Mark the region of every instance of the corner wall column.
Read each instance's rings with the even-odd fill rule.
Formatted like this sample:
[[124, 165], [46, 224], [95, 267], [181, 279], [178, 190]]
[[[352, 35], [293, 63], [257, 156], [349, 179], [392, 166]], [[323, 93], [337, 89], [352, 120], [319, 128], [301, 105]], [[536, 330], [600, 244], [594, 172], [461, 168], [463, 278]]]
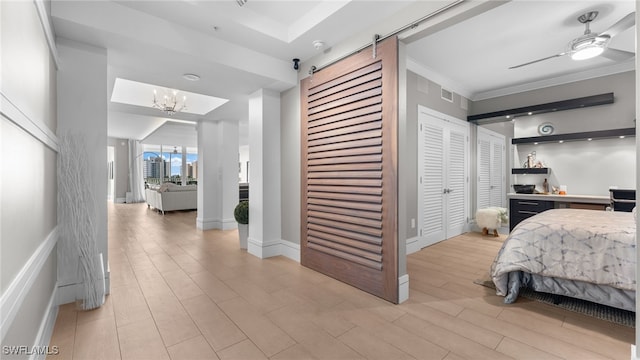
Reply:
[[[57, 46], [62, 65], [57, 74], [57, 127], [58, 135], [67, 133], [84, 138], [89, 166], [86, 174], [88, 178], [86, 183], [90, 188], [86, 190], [94, 196], [94, 224], [98, 251], [103, 257], [106, 293], [109, 293], [110, 286], [108, 268], [108, 249], [107, 178], [105, 170], [107, 155], [107, 77], [107, 50], [64, 39], [58, 39]], [[61, 239], [58, 245], [58, 304], [73, 303], [76, 299], [76, 286], [79, 282], [78, 259], [64, 252]]]
[[233, 211], [238, 201], [239, 194], [238, 175], [238, 124], [234, 121], [200, 121], [198, 125], [198, 159], [197, 212], [196, 227], [203, 230], [216, 229], [228, 230], [236, 228], [237, 224], [233, 216]]
[[249, 96], [249, 154], [250, 164], [249, 177], [250, 191], [248, 252], [260, 258], [265, 258], [280, 255], [281, 231], [280, 144], [280, 94], [266, 89], [262, 89]]

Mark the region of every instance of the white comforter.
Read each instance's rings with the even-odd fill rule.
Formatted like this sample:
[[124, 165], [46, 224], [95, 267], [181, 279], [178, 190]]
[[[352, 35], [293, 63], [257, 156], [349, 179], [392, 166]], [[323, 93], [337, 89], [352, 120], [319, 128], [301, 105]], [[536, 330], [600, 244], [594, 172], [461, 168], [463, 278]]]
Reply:
[[635, 219], [632, 213], [571, 209], [551, 209], [523, 221], [514, 228], [503, 245], [492, 265], [491, 274], [498, 295], [506, 296], [508, 292], [508, 280], [510, 272], [519, 271], [551, 277], [580, 281], [609, 286], [625, 290], [635, 290], [636, 286], [635, 270], [636, 258], [635, 229]]

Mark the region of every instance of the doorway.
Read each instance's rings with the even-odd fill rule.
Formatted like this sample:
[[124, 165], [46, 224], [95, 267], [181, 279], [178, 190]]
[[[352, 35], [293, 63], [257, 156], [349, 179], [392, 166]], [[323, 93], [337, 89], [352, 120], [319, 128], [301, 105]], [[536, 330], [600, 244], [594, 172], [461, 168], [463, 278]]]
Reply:
[[418, 214], [419, 224], [418, 235], [421, 249], [425, 247], [458, 235], [468, 230], [469, 215], [469, 124], [465, 121], [450, 116], [425, 107], [419, 106], [418, 113], [418, 130], [419, 134], [418, 149]]
[[506, 155], [505, 136], [494, 131], [481, 127], [477, 127], [477, 209], [489, 207], [506, 207], [506, 178], [505, 174], [506, 164]]

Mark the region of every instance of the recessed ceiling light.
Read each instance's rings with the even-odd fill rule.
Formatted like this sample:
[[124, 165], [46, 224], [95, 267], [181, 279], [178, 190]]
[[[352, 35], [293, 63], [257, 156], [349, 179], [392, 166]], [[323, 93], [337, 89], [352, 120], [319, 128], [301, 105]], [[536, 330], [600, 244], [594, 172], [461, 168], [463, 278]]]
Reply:
[[624, 136], [619, 136], [620, 139], [624, 139], [626, 137]]
[[591, 138], [586, 139], [589, 141], [590, 141], [594, 140]]
[[538, 142], [534, 142], [534, 145], [538, 145]]
[[189, 73], [185, 73], [187, 74], [183, 74], [183, 78], [190, 81], [198, 81], [200, 78], [200, 76], [195, 74]]
[[564, 141], [565, 140], [560, 140], [559, 143], [563, 143]]
[[532, 115], [532, 112], [528, 112], [528, 115]]

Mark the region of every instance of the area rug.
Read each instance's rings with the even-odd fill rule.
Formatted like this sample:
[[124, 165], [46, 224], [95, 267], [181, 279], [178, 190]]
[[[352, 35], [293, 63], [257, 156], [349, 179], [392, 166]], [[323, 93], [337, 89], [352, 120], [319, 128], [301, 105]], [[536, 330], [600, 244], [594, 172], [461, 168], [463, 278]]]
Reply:
[[[570, 297], [539, 292], [526, 288], [522, 288], [519, 295], [525, 298], [578, 313], [590, 316], [603, 320], [629, 327], [635, 327], [635, 312], [629, 311]], [[495, 286], [492, 281], [480, 279], [473, 282], [476, 284], [495, 289]]]

